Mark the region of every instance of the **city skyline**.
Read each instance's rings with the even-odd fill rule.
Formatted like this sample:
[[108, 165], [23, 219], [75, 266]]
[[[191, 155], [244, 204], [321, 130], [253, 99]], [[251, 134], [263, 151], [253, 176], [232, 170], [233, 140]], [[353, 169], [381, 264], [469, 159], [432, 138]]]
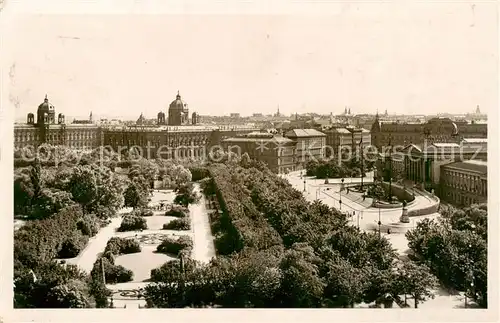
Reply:
[[[204, 115], [228, 115], [233, 112], [248, 115], [255, 113], [274, 114], [279, 104], [281, 114], [288, 115], [296, 113], [341, 114], [346, 106], [355, 114], [395, 113], [402, 114], [472, 113], [478, 104], [484, 114], [496, 107], [496, 30], [490, 27], [496, 22], [496, 14], [485, 5], [449, 4], [445, 6], [414, 5], [411, 9], [392, 10], [383, 15], [357, 14], [354, 10], [340, 16], [51, 16], [24, 16], [10, 27], [12, 37], [5, 37], [5, 47], [12, 49], [6, 62], [10, 75], [9, 94], [11, 107], [17, 106], [16, 119], [22, 118], [40, 104], [46, 93], [59, 112], [77, 116], [93, 113], [132, 119], [142, 114], [152, 118], [160, 111], [165, 112], [178, 90], [192, 111]], [[445, 12], [450, 19], [443, 19]], [[56, 27], [63, 24], [65, 30]]]

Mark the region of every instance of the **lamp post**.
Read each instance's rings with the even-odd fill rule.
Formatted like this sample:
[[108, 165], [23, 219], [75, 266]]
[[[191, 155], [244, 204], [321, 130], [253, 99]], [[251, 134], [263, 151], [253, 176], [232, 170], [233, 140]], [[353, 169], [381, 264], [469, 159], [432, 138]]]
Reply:
[[392, 147], [392, 136], [390, 133], [389, 138], [389, 178], [389, 202], [392, 202], [392, 153], [391, 155]]
[[306, 189], [306, 181], [305, 178], [303, 182], [304, 186], [303, 190], [305, 193]]
[[381, 209], [379, 204], [378, 212], [379, 210], [378, 215], [379, 213], [378, 222], [378, 226], [379, 240], [381, 237]]
[[[473, 267], [473, 263], [470, 258], [469, 258], [467, 262], [468, 271], [467, 275], [466, 284], [464, 295], [465, 303], [465, 308], [467, 308], [467, 292], [469, 292], [473, 293], [474, 285]], [[475, 225], [473, 224], [472, 223], [471, 228], [472, 232], [475, 232]], [[469, 251], [472, 251], [472, 245], [468, 244]]]
[[363, 193], [363, 176], [364, 178], [363, 170], [364, 166], [363, 163], [363, 150], [362, 148], [363, 136], [361, 131], [361, 139], [359, 143], [360, 149], [361, 168], [361, 190]]
[[339, 191], [340, 197], [339, 201], [340, 209], [341, 211], [342, 203], [342, 197], [341, 193], [344, 187], [344, 178], [342, 178], [341, 181], [341, 186]]

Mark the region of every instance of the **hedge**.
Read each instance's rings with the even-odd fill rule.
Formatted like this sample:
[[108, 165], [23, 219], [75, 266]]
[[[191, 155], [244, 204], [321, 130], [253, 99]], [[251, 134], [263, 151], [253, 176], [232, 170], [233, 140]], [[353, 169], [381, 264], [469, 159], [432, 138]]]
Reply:
[[117, 237], [112, 237], [107, 244], [104, 252], [114, 255], [127, 254], [141, 252], [141, 247], [138, 241], [134, 239], [129, 239]]
[[191, 228], [191, 223], [189, 217], [185, 218], [175, 219], [169, 222], [164, 224], [163, 227], [164, 230], [190, 230]]
[[154, 214], [154, 213], [151, 209], [143, 208], [141, 209], [137, 209], [133, 211], [133, 215], [134, 214], [138, 216], [153, 216]]
[[124, 217], [120, 226], [117, 230], [121, 232], [128, 231], [144, 230], [147, 229], [147, 220], [142, 217], [133, 214], [129, 214]]
[[[50, 218], [39, 220], [29, 222], [14, 233], [14, 258], [16, 266], [25, 266], [30, 269], [35, 268], [41, 263], [49, 261], [57, 257], [64, 244], [67, 249], [64, 253], [75, 247], [82, 247], [81, 242], [77, 242], [80, 238], [75, 237], [78, 225], [77, 225], [83, 217], [83, 213], [80, 205], [72, 205], [62, 210]], [[77, 240], [68, 241], [69, 237]], [[73, 242], [77, 243], [72, 246], [70, 246]]]
[[185, 253], [185, 255], [189, 256], [191, 252], [193, 247], [193, 243], [192, 239], [188, 236], [185, 235], [175, 239], [167, 237], [162, 242], [157, 248], [157, 252], [168, 254], [172, 254], [180, 256], [181, 252]]
[[184, 218], [188, 216], [189, 214], [189, 209], [185, 207], [177, 205], [173, 205], [171, 209], [167, 211], [166, 210], [165, 216], [171, 216], [175, 217]]

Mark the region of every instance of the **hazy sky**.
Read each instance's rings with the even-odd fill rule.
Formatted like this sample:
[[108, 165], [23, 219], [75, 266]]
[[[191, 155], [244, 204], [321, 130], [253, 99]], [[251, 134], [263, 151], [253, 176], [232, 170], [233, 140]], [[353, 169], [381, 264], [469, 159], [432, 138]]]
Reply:
[[478, 104], [484, 112], [497, 107], [497, 60], [498, 40], [495, 5], [443, 3], [406, 6], [389, 6], [373, 11], [352, 7], [334, 15], [305, 16], [123, 15], [58, 15], [20, 16], [9, 25], [9, 37], [4, 39], [4, 48], [10, 50], [7, 61], [10, 83], [9, 88], [12, 108], [17, 101], [16, 119], [34, 111], [47, 93], [56, 110], [70, 116], [85, 116], [92, 110], [94, 115], [138, 117], [141, 112], [150, 118], [167, 109], [178, 89], [192, 112], [217, 115], [239, 112], [244, 115], [274, 112], [279, 104], [282, 113], [288, 114], [297, 112], [340, 113], [348, 105], [354, 113], [373, 113], [387, 109], [389, 113], [428, 114], [439, 112], [471, 112]]

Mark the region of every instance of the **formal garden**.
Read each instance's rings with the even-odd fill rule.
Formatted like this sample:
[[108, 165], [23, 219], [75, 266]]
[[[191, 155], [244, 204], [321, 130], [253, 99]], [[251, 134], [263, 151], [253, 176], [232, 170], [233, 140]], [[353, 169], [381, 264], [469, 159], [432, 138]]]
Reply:
[[[122, 156], [103, 150], [104, 159], [98, 152], [76, 154], [67, 148], [44, 145], [38, 157], [28, 161], [20, 157], [29, 155], [29, 151], [16, 151], [14, 157], [15, 168], [14, 177], [14, 216], [25, 219], [24, 224], [14, 233], [14, 306], [18, 308], [107, 307], [109, 292], [101, 278], [104, 270], [107, 284], [134, 280], [134, 272], [124, 263], [145, 263], [143, 259], [134, 259], [134, 255], [140, 255], [149, 248], [157, 248], [138, 239], [126, 237], [113, 237], [95, 261], [94, 268], [90, 275], [65, 260], [77, 259], [92, 239], [118, 215], [118, 211], [125, 206], [134, 208], [132, 213], [124, 215], [116, 235], [148, 230], [153, 218], [161, 218], [157, 227], [158, 231], [178, 217], [165, 215], [170, 210], [164, 209], [159, 216], [154, 216], [152, 209], [147, 207], [150, 197], [150, 183], [161, 174], [165, 183], [178, 192], [169, 195], [172, 204], [177, 195], [183, 211], [187, 203], [193, 202], [188, 183], [192, 180], [189, 170], [175, 161], [147, 160], [130, 154]], [[170, 255], [154, 251], [157, 259], [147, 271], [171, 259]], [[183, 222], [171, 224], [167, 230], [184, 231], [189, 225]], [[119, 166], [128, 169], [127, 175], [117, 174], [114, 169]], [[164, 234], [158, 245], [169, 235]], [[184, 214], [183, 219], [189, 219], [188, 214]]]
[[[405, 307], [405, 299], [411, 299], [415, 307], [433, 297], [437, 284], [467, 292], [467, 296], [482, 307], [487, 307], [487, 205], [478, 205], [459, 210], [451, 208], [441, 210], [443, 217], [438, 221], [423, 221], [406, 234], [412, 252], [409, 259], [400, 259], [388, 240], [374, 232], [364, 232], [349, 224], [345, 214], [318, 201], [310, 202], [284, 179], [271, 172], [261, 163], [244, 158], [228, 158], [219, 163], [191, 166], [191, 171], [174, 162], [130, 158], [126, 176], [114, 176], [118, 157], [110, 153], [106, 162], [92, 155], [77, 158], [74, 163], [36, 160], [30, 163], [16, 162], [14, 183], [16, 216], [22, 216], [28, 220], [14, 235], [14, 304], [16, 308], [77, 308], [110, 307], [111, 285], [117, 283], [143, 282], [147, 285], [140, 293], [150, 308], [203, 307], [266, 307], [270, 308], [355, 307], [366, 304], [372, 307]], [[205, 200], [211, 204], [210, 224], [217, 255], [207, 262], [197, 260], [191, 207], [200, 197], [191, 184], [198, 181]], [[104, 247], [96, 257], [90, 274], [63, 260], [78, 259], [125, 206], [134, 209], [125, 214]], [[163, 182], [171, 186], [171, 193], [161, 190], [151, 194], [151, 185], [161, 170]]]

